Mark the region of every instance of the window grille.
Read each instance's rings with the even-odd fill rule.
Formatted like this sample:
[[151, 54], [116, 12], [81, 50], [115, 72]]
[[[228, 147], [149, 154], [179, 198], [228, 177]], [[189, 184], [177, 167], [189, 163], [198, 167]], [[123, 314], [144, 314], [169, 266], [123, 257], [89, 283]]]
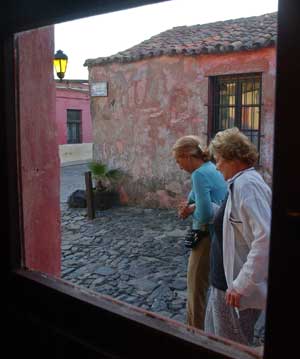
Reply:
[[223, 76], [212, 77], [213, 90], [212, 93], [212, 115], [211, 138], [219, 131], [233, 127], [237, 127], [256, 145], [258, 152], [260, 145], [260, 133], [261, 111], [261, 74], [251, 74], [247, 75]]
[[67, 113], [67, 143], [70, 144], [81, 143], [82, 141], [81, 130], [82, 126], [81, 119], [81, 110], [69, 110], [68, 108]]

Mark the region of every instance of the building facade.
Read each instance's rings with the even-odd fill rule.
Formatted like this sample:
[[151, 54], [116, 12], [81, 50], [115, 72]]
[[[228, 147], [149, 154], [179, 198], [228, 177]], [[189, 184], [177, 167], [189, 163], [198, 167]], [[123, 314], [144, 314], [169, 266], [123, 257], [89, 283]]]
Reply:
[[274, 111], [276, 39], [277, 13], [273, 13], [260, 16], [188, 27], [184, 26], [166, 31], [130, 49], [113, 56], [85, 61], [88, 67], [91, 97], [91, 108], [94, 133], [94, 159], [103, 161], [114, 167], [121, 167], [127, 174], [127, 178], [124, 182], [124, 189], [128, 196], [128, 202], [151, 207], [174, 207], [189, 190], [189, 178], [178, 169], [171, 153], [172, 146], [179, 137], [188, 134], [194, 134], [201, 137], [203, 146], [207, 145], [217, 131], [234, 126], [239, 127], [255, 144], [260, 154], [259, 169], [267, 182], [271, 184], [272, 174]]
[[90, 111], [90, 103], [89, 88], [87, 80], [64, 80], [62, 81], [56, 81], [56, 118], [58, 137], [60, 159], [62, 163], [89, 160], [92, 158], [92, 125]]

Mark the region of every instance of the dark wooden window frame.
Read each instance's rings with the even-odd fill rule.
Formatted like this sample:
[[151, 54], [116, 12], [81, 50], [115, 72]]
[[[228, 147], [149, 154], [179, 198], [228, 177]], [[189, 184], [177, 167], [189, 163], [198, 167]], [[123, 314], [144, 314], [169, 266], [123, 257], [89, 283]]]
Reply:
[[[209, 77], [209, 86], [211, 89], [209, 92], [212, 97], [209, 101], [211, 108], [209, 122], [211, 122], [210, 127], [209, 138], [213, 138], [216, 133], [227, 128], [235, 126], [241, 129], [241, 131], [247, 135], [252, 141], [252, 137], [257, 138], [257, 148], [259, 152], [260, 146], [261, 110], [262, 102], [262, 73], [245, 73], [241, 74], [232, 74], [213, 76]], [[254, 104], [242, 104], [242, 85], [247, 81], [249, 84], [249, 81], [253, 82], [253, 80], [258, 81], [259, 85], [259, 96], [258, 103]], [[258, 108], [258, 126], [257, 130], [242, 128], [242, 108]], [[234, 96], [235, 100], [235, 104], [227, 104], [221, 103], [219, 89], [221, 84], [229, 82], [235, 84]], [[223, 126], [220, 123], [221, 119], [220, 112], [223, 109], [231, 109], [235, 112], [234, 119], [234, 123]]]
[[[85, 293], [80, 293], [69, 284], [22, 269], [22, 220], [19, 209], [21, 204], [20, 192], [21, 188], [18, 165], [19, 151], [17, 111], [15, 111], [15, 91], [13, 34], [19, 31], [103, 12], [140, 5], [148, 1], [95, 1], [72, 0], [62, 3], [57, 0], [48, 1], [20, 0], [17, 5], [12, 1], [1, 13], [0, 36], [0, 70], [1, 82], [4, 86], [0, 88], [0, 111], [4, 130], [0, 132], [2, 169], [0, 177], [4, 189], [2, 198], [4, 209], [1, 230], [2, 245], [0, 265], [3, 280], [2, 289], [4, 304], [2, 322], [5, 330], [2, 350], [15, 354], [19, 350], [27, 357], [73, 357], [72, 354], [82, 355], [86, 358], [151, 358], [156, 357], [195, 358], [248, 357], [239, 345], [225, 345], [217, 340], [212, 341], [204, 335], [194, 336], [192, 332], [184, 333], [161, 320], [138, 314], [134, 317], [122, 303], [116, 303], [106, 298], [96, 298]], [[272, 225], [265, 353], [264, 358], [294, 357], [298, 350], [298, 330], [291, 328], [291, 323], [298, 323], [299, 315], [298, 297], [295, 290], [298, 280], [300, 213], [300, 174], [298, 162], [300, 122], [295, 120], [298, 115], [298, 97], [300, 81], [296, 81], [300, 76], [300, 44], [298, 39], [300, 21], [298, 0], [279, 0], [279, 34], [277, 54], [276, 108], [273, 186]], [[231, 350], [224, 352], [224, 347]]]
[[[82, 143], [82, 110], [74, 109], [67, 109], [67, 143], [70, 144], [75, 144]], [[73, 136], [71, 141], [69, 135], [69, 126], [75, 127], [76, 129], [76, 134], [74, 138]], [[79, 116], [73, 116], [70, 114], [75, 114]]]

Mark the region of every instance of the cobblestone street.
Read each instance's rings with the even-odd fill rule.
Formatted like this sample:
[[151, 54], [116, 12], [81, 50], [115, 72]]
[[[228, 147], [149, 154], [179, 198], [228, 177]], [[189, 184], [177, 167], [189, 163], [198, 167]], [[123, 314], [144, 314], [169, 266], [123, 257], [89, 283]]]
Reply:
[[62, 203], [62, 277], [67, 280], [100, 293], [109, 295], [115, 298], [134, 305], [160, 314], [185, 323], [186, 290], [186, 274], [188, 251], [183, 244], [183, 238], [190, 223], [178, 220], [175, 210], [167, 210], [121, 207], [99, 212], [94, 220], [87, 220], [86, 215], [86, 209], [69, 209], [66, 203]]
[[[96, 212], [96, 218], [92, 220], [86, 218], [87, 209], [68, 208], [66, 201], [69, 195], [76, 189], [84, 189], [84, 173], [87, 169], [86, 165], [61, 167], [61, 219], [62, 241], [62, 278], [70, 282], [96, 292], [107, 295], [133, 305], [181, 322], [186, 323], [186, 274], [189, 251], [183, 244], [183, 239], [190, 225], [190, 220], [183, 221], [178, 218], [176, 210], [156, 209], [148, 209], [133, 207], [117, 207], [107, 210]], [[255, 340], [258, 346], [264, 339], [264, 314], [259, 319], [255, 333]]]

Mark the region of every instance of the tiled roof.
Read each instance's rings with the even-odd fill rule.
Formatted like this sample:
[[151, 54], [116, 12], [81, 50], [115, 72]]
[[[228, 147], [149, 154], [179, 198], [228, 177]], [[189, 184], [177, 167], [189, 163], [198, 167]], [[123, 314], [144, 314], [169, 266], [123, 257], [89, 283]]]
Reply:
[[250, 50], [267, 47], [275, 46], [277, 35], [277, 12], [263, 15], [211, 23], [201, 25], [185, 26], [176, 27], [161, 33], [131, 48], [108, 57], [102, 57], [95, 59], [87, 59], [84, 65], [87, 66], [116, 62], [131, 62], [147, 58], [165, 55], [178, 55], [176, 54], [190, 55], [233, 52], [238, 51]]

